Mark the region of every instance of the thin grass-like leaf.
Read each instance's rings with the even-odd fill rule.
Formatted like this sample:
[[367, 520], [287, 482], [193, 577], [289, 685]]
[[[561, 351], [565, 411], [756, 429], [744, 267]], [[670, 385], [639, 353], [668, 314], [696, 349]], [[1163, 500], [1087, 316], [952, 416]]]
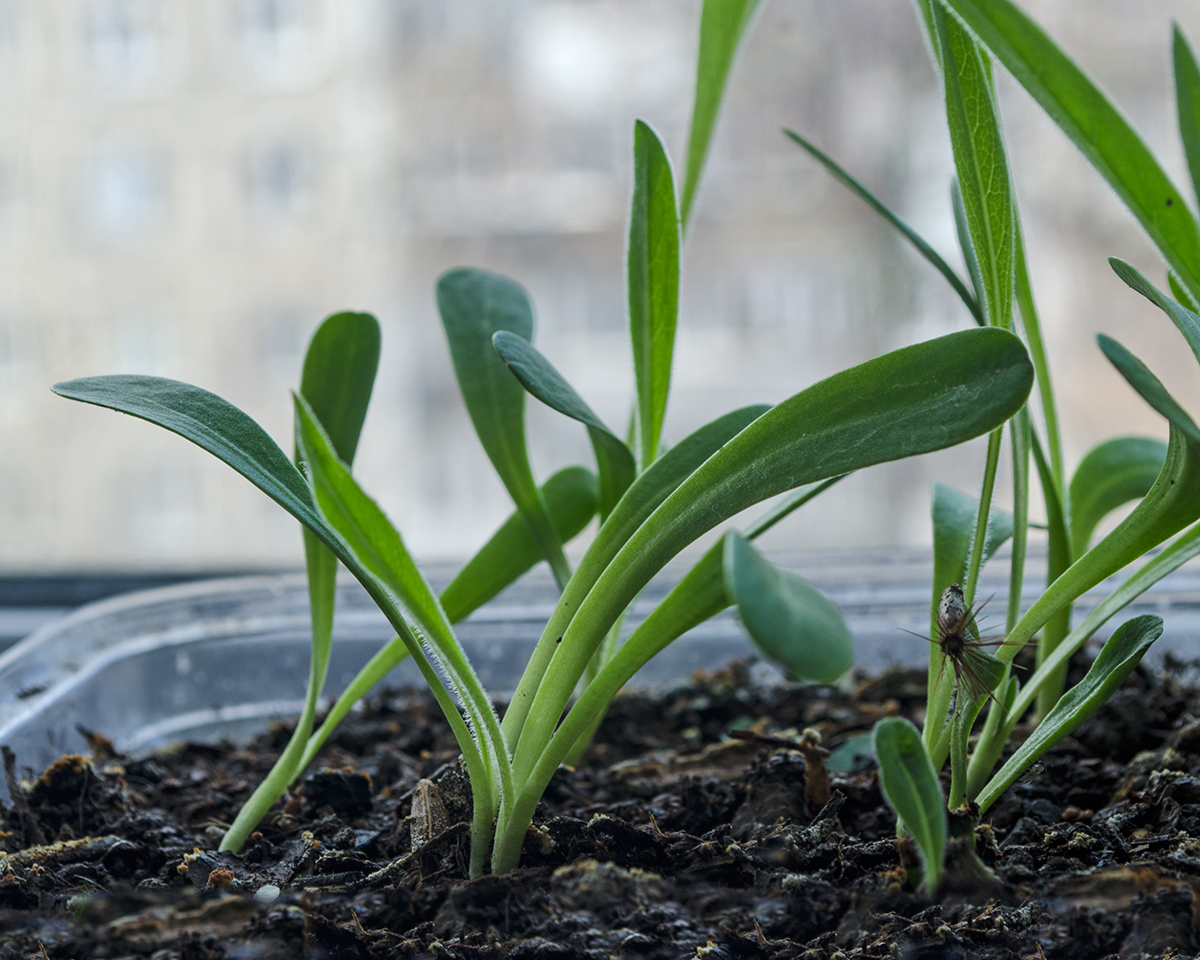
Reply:
[[638, 120], [634, 133], [634, 183], [628, 245], [628, 304], [637, 398], [640, 463], [643, 470], [657, 457], [669, 389], [678, 309], [680, 230], [672, 171], [662, 144], [649, 126]]
[[1028, 91], [1115, 190], [1136, 217], [1187, 289], [1200, 300], [1200, 236], [1195, 218], [1179, 192], [1133, 127], [1100, 89], [1040, 27], [1011, 0], [944, 0]]
[[910, 722], [902, 718], [891, 718], [877, 722], [872, 735], [872, 744], [879, 767], [880, 787], [886, 801], [916, 843], [924, 871], [923, 889], [931, 896], [940, 882], [948, 835], [948, 827], [945, 803], [937, 777], [920, 735]]
[[717, 118], [737, 50], [760, 0], [705, 0], [701, 14], [695, 96], [690, 127], [686, 169], [680, 203], [681, 220], [684, 225], [688, 223], [711, 142]]
[[1178, 126], [1196, 197], [1200, 200], [1200, 72], [1195, 53], [1181, 27], [1176, 23], [1173, 27], [1173, 69], [1175, 82]]
[[472, 268], [459, 268], [441, 275], [437, 284], [437, 301], [461, 393], [481, 444], [518, 509], [522, 514], [561, 587], [569, 577], [569, 568], [533, 476], [526, 445], [524, 418], [525, 393], [495, 352], [491, 338], [498, 330], [508, 330], [531, 341], [533, 330], [533, 310], [523, 287], [507, 277]]
[[940, 272], [962, 300], [978, 324], [984, 324], [983, 314], [977, 298], [953, 269], [929, 243], [875, 194], [831, 157], [795, 131], [785, 127], [782, 132], [819, 162], [838, 180], [899, 232], [921, 255], [929, 263]]

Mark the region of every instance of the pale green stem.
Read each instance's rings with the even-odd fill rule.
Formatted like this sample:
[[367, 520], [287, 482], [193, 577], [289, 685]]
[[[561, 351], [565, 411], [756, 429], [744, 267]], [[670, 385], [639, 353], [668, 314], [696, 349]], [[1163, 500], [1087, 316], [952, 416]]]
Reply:
[[986, 464], [979, 506], [979, 511], [964, 586], [964, 599], [969, 608], [973, 604], [982, 562], [992, 499], [998, 467], [1004, 426], [1000, 426], [989, 434]]

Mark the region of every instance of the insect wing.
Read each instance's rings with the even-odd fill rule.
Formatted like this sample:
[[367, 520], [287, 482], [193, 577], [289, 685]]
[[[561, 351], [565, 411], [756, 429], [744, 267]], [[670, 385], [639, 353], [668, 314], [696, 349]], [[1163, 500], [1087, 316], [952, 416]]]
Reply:
[[970, 646], [964, 652], [962, 658], [961, 680], [965, 683], [972, 699], [988, 696], [992, 693], [1005, 676], [1006, 664], [994, 655], [978, 646]]

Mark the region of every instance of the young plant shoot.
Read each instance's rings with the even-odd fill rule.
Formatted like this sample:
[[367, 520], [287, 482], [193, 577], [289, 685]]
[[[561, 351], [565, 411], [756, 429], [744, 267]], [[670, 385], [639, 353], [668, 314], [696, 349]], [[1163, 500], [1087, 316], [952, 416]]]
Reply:
[[[829, 682], [849, 667], [853, 653], [841, 615], [811, 585], [768, 564], [750, 541], [844, 475], [870, 465], [937, 450], [995, 431], [1023, 408], [1035, 377], [1026, 347], [1002, 322], [959, 332], [885, 354], [816, 383], [776, 405], [737, 409], [667, 446], [663, 443], [677, 318], [681, 235], [694, 195], [737, 44], [756, 4], [708, 0], [702, 13], [699, 70], [681, 212], [668, 154], [650, 127], [639, 122], [634, 130], [634, 182], [628, 246], [628, 304], [636, 390], [633, 445], [609, 428], [532, 343], [534, 310], [519, 283], [475, 268], [449, 271], [437, 283], [437, 300], [461, 393], [480, 440], [515, 505], [515, 513], [438, 598], [430, 588], [391, 522], [352, 476], [350, 465], [378, 349], [375, 322], [363, 315], [330, 319], [317, 332], [294, 405], [299, 468], [248, 415], [200, 388], [158, 378], [126, 376], [88, 378], [55, 385], [59, 395], [135, 415], [176, 432], [229, 464], [295, 517], [305, 529], [313, 610], [313, 666], [303, 720], [279, 764], [226, 837], [222, 847], [236, 851], [267, 808], [304, 769], [340, 718], [397, 662], [410, 655], [431, 688], [457, 739], [473, 792], [470, 875], [516, 868], [535, 808], [559, 764], [585, 746], [609, 701], [644, 663], [684, 632], [733, 603], [762, 649], [800, 677]], [[549, 564], [562, 592], [501, 720], [457, 640], [453, 624], [541, 559]], [[397, 632], [335, 702], [322, 727], [310, 733], [324, 678], [332, 613], [334, 557], [358, 579]], [[595, 454], [595, 473], [573, 466], [538, 485], [528, 460], [524, 419], [525, 393], [585, 426]], [[667, 563], [729, 518], [782, 493], [784, 497], [742, 531], [723, 534], [623, 641], [621, 623], [631, 603]], [[562, 548], [596, 514], [600, 526], [573, 571]]]
[[[938, 253], [880, 199], [820, 150], [790, 130], [788, 135], [884, 217], [951, 283], [975, 323], [1008, 328], [1016, 313], [1036, 371], [1044, 445], [1034, 416], [1025, 408], [1009, 424], [1014, 497], [1012, 514], [990, 509], [1002, 431], [990, 436], [981, 495], [976, 498], [937, 484], [933, 493], [934, 567], [928, 700], [923, 741], [936, 768], [951, 759], [950, 808], [972, 799], [984, 810], [1052, 745], [1078, 727], [1122, 682], [1163, 629], [1159, 617], [1138, 617], [1115, 629], [1081, 683], [1064, 691], [1068, 661], [1102, 625], [1158, 580], [1200, 552], [1200, 429], [1147, 368], [1119, 343], [1100, 335], [1099, 348], [1139, 395], [1168, 421], [1169, 442], [1127, 436], [1103, 442], [1084, 457], [1068, 483], [1063, 467], [1056, 409], [1002, 136], [989, 52], [999, 59], [1069, 136], [1139, 219], [1166, 262], [1171, 299], [1126, 262], [1110, 260], [1119, 277], [1169, 315], [1200, 363], [1200, 222], [1144, 143], [1110, 100], [1012, 0], [919, 0], [917, 5], [945, 88], [946, 114], [957, 174], [951, 190], [959, 243], [970, 281], [964, 282]], [[1200, 76], [1192, 48], [1176, 26], [1173, 45], [1179, 127], [1195, 188], [1200, 189]], [[1026, 612], [1020, 609], [1028, 526], [1029, 460], [1031, 455], [1042, 487], [1049, 536], [1047, 587]], [[1013, 545], [1005, 626], [993, 645], [979, 635], [975, 595], [980, 569], [1009, 537]], [[1070, 607], [1080, 595], [1173, 538], [1173, 542], [1139, 568], [1073, 630]], [[998, 772], [992, 773], [1008, 738], [1029, 709], [1035, 709], [1036, 729]], [[1020, 679], [1010, 673], [1013, 657], [1037, 636], [1037, 669]], [[1093, 535], [1104, 516], [1131, 500], [1140, 501], [1112, 532], [1093, 545]], [[967, 741], [984, 706], [989, 712], [972, 752]], [[897, 761], [880, 755], [881, 769]]]

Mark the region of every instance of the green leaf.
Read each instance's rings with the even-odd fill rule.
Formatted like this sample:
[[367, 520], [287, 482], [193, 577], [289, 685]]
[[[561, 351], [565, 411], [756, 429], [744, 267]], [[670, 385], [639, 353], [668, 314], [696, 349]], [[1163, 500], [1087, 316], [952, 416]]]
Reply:
[[663, 146], [649, 126], [638, 120], [634, 134], [634, 184], [628, 246], [628, 292], [630, 324], [638, 402], [638, 435], [640, 443], [640, 460], [643, 470], [657, 457], [669, 389], [678, 306], [680, 226], [676, 209], [673, 175]]
[[770, 563], [739, 534], [732, 532], [725, 537], [723, 567], [727, 591], [737, 605], [740, 618], [758, 649], [794, 677], [821, 683], [832, 683], [853, 664], [853, 642], [839, 608], [807, 581]]
[[[457, 623], [510, 585], [543, 558], [520, 513], [513, 513], [481, 549], [461, 569], [441, 593], [440, 601], [450, 623]], [[591, 471], [580, 466], [566, 468], [552, 475], [542, 487], [542, 493], [559, 539], [566, 544], [582, 531], [597, 513], [597, 478]]]
[[1015, 242], [1013, 196], [989, 66], [975, 41], [955, 18], [946, 15], [940, 2], [931, 5], [943, 67], [947, 116], [957, 176], [973, 248], [978, 260], [982, 284], [984, 314], [989, 324], [1011, 329]]
[[437, 301], [461, 393], [481, 444], [562, 587], [570, 575], [566, 561], [533, 477], [526, 445], [524, 419], [524, 392], [494, 350], [491, 339], [498, 330], [508, 330], [530, 341], [533, 329], [532, 307], [523, 287], [507, 277], [472, 268], [459, 268], [443, 274], [437, 283]]
[[1072, 555], [1078, 557], [1085, 553], [1096, 526], [1111, 511], [1132, 500], [1141, 499], [1151, 489], [1165, 462], [1167, 445], [1161, 441], [1143, 437], [1123, 437], [1109, 440], [1094, 447], [1081, 461], [1071, 480], [1069, 498], [1071, 517]]
[[1167, 456], [1162, 471], [1151, 489], [1120, 524], [1052, 583], [1009, 634], [1008, 642], [998, 655], [1008, 662], [1051, 616], [1063, 609], [1086, 591], [1200, 518], [1200, 431], [1159, 382], [1135, 357], [1114, 341], [1102, 335], [1099, 339], [1102, 350], [1137, 391], [1168, 419], [1170, 428]]
[[806, 151], [825, 167], [835, 178], [855, 194], [898, 231], [950, 284], [979, 324], [983, 324], [983, 314], [977, 298], [948, 263], [906, 222], [864, 185], [828, 155], [794, 131], [785, 127], [783, 133]]
[[[956, 235], [961, 255], [965, 264], [977, 304], [985, 298], [982, 272], [971, 236], [966, 210], [957, 177], [951, 179], [951, 203]], [[978, 308], [977, 322], [982, 326], [985, 322], [982, 306]]]
[[1169, 267], [1167, 271], [1168, 279], [1168, 286], [1176, 300], [1193, 312], [1200, 311], [1200, 304], [1192, 294], [1182, 284], [1175, 273]]
[[1116, 274], [1128, 285], [1166, 313], [1183, 336], [1200, 363], [1200, 316], [1191, 309], [1162, 294], [1143, 274], [1130, 264], [1115, 257], [1109, 259], [1110, 265]]
[[1129, 207], [1188, 290], [1200, 296], [1200, 232], [1178, 189], [1172, 183], [1144, 142], [1110, 100], [1038, 25], [1010, 0], [944, 0], [1028, 91], [1090, 161]]
[[[954, 583], [962, 583], [965, 572], [979, 509], [978, 498], [935, 481], [933, 489], [932, 508], [934, 551], [934, 577], [932, 610], [935, 619], [937, 604], [945, 589]], [[983, 554], [983, 565], [1013, 534], [1013, 518], [1009, 512], [992, 509]]]
[[1162, 634], [1163, 622], [1159, 617], [1146, 615], [1129, 620], [1113, 633], [1083, 679], [1063, 695], [1056, 705], [990, 781], [978, 797], [981, 812], [987, 809], [995, 799], [1050, 748], [1077, 729], [1120, 685], [1138, 664], [1149, 647]]
[[[932, 499], [933, 550], [933, 594], [931, 604], [930, 637], [935, 639], [939, 636], [938, 607], [943, 593], [953, 583], [963, 583], [978, 517], [979, 499], [940, 483], [934, 483]], [[929, 688], [924, 737], [931, 750], [938, 739], [944, 726], [954, 685], [954, 672], [944, 663], [945, 659], [938, 644], [930, 643], [927, 681]], [[981, 565], [985, 564], [999, 547], [1013, 535], [1013, 519], [1011, 514], [1000, 510], [991, 510]]]
[[339, 457], [347, 463], [352, 463], [369, 403], [377, 370], [381, 343], [380, 326], [371, 314], [346, 312], [330, 316], [317, 328], [307, 349], [302, 372], [300, 391], [329, 436]]
[[699, 45], [695, 96], [690, 128], [686, 171], [681, 203], [682, 222], [687, 225], [710, 145], [717, 118], [737, 50], [760, 0], [705, 0], [701, 14]]
[[[377, 368], [380, 345], [379, 324], [369, 314], [343, 313], [330, 316], [319, 326], [308, 346], [302, 372], [301, 391], [334, 438], [340, 455], [348, 462], [352, 460], [368, 405]], [[221, 842], [221, 849], [237, 852], [264, 815], [303, 770], [302, 760], [313, 726], [317, 706], [326, 678], [331, 648], [336, 589], [337, 559], [306, 527], [303, 531], [310, 603], [311, 637], [310, 671], [304, 705], [291, 739], [268, 775], [264, 778], [241, 809]]]
[[[1042, 489], [1046, 513], [1048, 538], [1046, 583], [1049, 588], [1072, 565], [1073, 558], [1067, 518], [1051, 465], [1035, 432], [1030, 429], [1031, 448]], [[1040, 665], [1049, 658], [1069, 630], [1072, 597], [1047, 619], [1038, 642], [1037, 661]], [[1039, 700], [1038, 715], [1044, 717], [1057, 701], [1065, 687], [1067, 673], [1065, 667], [1045, 685]]]
[[1173, 27], [1173, 62], [1180, 135], [1196, 195], [1200, 198], [1200, 72], [1194, 51], [1179, 24], [1175, 23]]
[[874, 752], [879, 766], [880, 786], [886, 802], [916, 842], [924, 871], [924, 890], [932, 896], [940, 880], [947, 842], [948, 828], [945, 805], [939, 782], [919, 733], [910, 722], [902, 718], [890, 718], [877, 722], [872, 737]]
[[1194, 443], [1200, 443], [1200, 429], [1168, 392], [1161, 382], [1141, 361], [1115, 340], [1101, 334], [1096, 339], [1103, 353], [1136, 391], [1174, 426], [1183, 432]]
[[526, 339], [507, 331], [500, 331], [493, 336], [493, 343], [497, 353], [527, 391], [544, 404], [586, 426], [594, 449], [600, 481], [599, 494], [599, 507], [602, 519], [608, 515], [635, 477], [636, 468], [632, 451], [597, 416], [550, 362]]
[[154, 423], [191, 441], [228, 464], [330, 545], [329, 537], [335, 537], [315, 510], [307, 483], [291, 460], [259, 425], [241, 410], [211, 392], [175, 380], [137, 375], [110, 375], [59, 382], [52, 387], [53, 392], [63, 397], [116, 410]]
[[[377, 505], [358, 486], [301, 397], [294, 395], [300, 442], [315, 497], [323, 515], [343, 539], [352, 558], [348, 566], [366, 586], [411, 653], [452, 726], [467, 764], [474, 800], [470, 873], [474, 877], [482, 872], [498, 806], [512, 801], [513, 788], [507, 747], [493, 706], [462, 650], [436, 597], [412, 560], [400, 536]], [[396, 600], [415, 621], [424, 643], [419, 645], [406, 621], [397, 614]], [[442, 676], [470, 719], [469, 731], [442, 685]], [[437, 660], [438, 674], [429, 667], [426, 651]]]
[[520, 732], [535, 693], [561, 636], [581, 602], [621, 548], [652, 512], [701, 464], [751, 422], [769, 409], [764, 406], [749, 406], [733, 411], [702, 427], [674, 446], [637, 478], [612, 513], [608, 516], [590, 545], [548, 622], [504, 716], [504, 730], [512, 743]]
[[556, 644], [550, 634], [555, 649], [517, 747], [517, 768], [543, 747], [596, 646], [627, 605], [665, 563], [704, 532], [756, 502], [791, 489], [877, 463], [955, 445], [1000, 425], [1023, 406], [1032, 384], [1032, 369], [1024, 347], [1016, 336], [997, 328], [975, 328], [895, 351], [839, 373], [791, 397], [758, 418], [696, 469], [635, 531], [588, 592]]

